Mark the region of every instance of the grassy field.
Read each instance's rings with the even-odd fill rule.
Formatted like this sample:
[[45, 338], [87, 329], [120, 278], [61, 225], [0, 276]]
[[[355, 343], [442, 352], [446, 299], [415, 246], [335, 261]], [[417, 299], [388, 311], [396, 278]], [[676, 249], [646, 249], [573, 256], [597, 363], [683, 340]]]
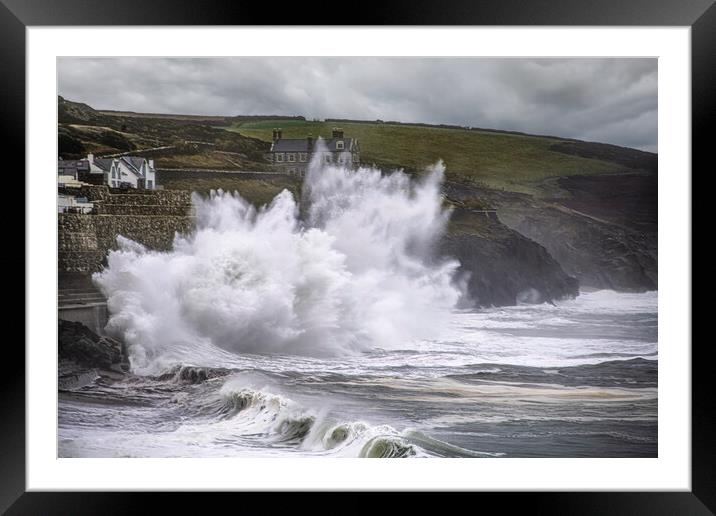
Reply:
[[167, 172], [159, 171], [158, 182], [166, 189], [192, 190], [206, 196], [213, 189], [220, 189], [231, 192], [237, 191], [246, 199], [256, 206], [270, 203], [273, 198], [284, 189], [291, 191], [297, 199], [300, 194], [301, 183], [296, 178], [287, 176], [279, 177], [274, 176], [263, 179], [252, 177], [247, 177], [240, 174], [203, 172], [197, 173]]
[[345, 136], [358, 138], [361, 146], [361, 160], [368, 165], [372, 163], [385, 168], [403, 168], [411, 172], [420, 171], [441, 158], [445, 163], [448, 177], [454, 180], [473, 182], [494, 188], [530, 193], [539, 193], [541, 182], [547, 178], [567, 175], [616, 173], [625, 170], [624, 166], [612, 161], [582, 157], [552, 150], [551, 146], [562, 141], [554, 138], [484, 131], [384, 123], [319, 122], [295, 120], [266, 120], [240, 122], [225, 129], [270, 142], [273, 127], [282, 127], [284, 138], [301, 138], [312, 132], [313, 136], [330, 137], [332, 127], [339, 125], [345, 131]]

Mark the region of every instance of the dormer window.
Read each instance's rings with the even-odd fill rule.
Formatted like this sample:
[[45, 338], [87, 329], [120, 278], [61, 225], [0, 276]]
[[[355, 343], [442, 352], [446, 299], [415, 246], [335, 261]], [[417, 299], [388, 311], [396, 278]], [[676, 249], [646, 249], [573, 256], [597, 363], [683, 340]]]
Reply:
[[343, 141], [340, 141], [336, 142], [336, 149], [339, 150], [343, 150], [344, 148], [344, 143]]

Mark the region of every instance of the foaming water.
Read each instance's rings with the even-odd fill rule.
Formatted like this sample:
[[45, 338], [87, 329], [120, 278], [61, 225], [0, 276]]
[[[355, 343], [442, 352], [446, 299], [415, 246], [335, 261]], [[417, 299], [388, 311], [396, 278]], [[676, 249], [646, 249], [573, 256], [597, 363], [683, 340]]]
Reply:
[[195, 364], [174, 365], [152, 376], [131, 376], [118, 382], [93, 374], [80, 375], [75, 382], [61, 382], [59, 420], [60, 456], [205, 457], [236, 456], [397, 457], [654, 457], [657, 451], [657, 383], [656, 294], [623, 294], [605, 291], [585, 294], [565, 303], [453, 313], [438, 337], [406, 341], [390, 349], [374, 348], [346, 356], [300, 356], [289, 354], [226, 353], [220, 367], [200, 367]]
[[129, 344], [132, 368], [134, 372], [155, 373], [174, 363], [217, 365], [234, 359], [226, 354], [273, 353], [323, 356], [352, 354], [376, 347], [389, 348], [410, 340], [434, 337], [445, 324], [460, 295], [452, 280], [458, 262], [433, 260], [432, 247], [444, 229], [450, 212], [443, 209], [440, 188], [444, 167], [437, 163], [417, 183], [399, 171], [386, 175], [373, 168], [350, 169], [325, 165], [313, 160], [303, 190], [304, 217], [299, 217], [299, 205], [289, 191], [283, 191], [267, 206], [256, 209], [237, 193], [213, 192], [207, 200], [194, 196], [198, 227], [191, 235], [177, 236], [170, 252], [152, 252], [129, 240], [119, 238], [119, 250], [109, 253], [107, 268], [93, 278], [107, 296], [111, 316], [107, 330], [122, 337]]

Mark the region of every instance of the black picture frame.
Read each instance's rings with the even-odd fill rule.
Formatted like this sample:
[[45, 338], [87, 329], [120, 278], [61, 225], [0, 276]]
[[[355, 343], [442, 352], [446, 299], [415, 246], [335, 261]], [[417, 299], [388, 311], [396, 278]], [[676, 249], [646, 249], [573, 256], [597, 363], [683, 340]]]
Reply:
[[[25, 171], [24, 145], [25, 129], [25, 30], [28, 26], [151, 25], [344, 25], [335, 21], [344, 19], [354, 25], [525, 25], [690, 26], [692, 38], [692, 169], [702, 168], [704, 173], [713, 168], [707, 166], [716, 115], [716, 7], [713, 0], [507, 0], [436, 2], [427, 0], [359, 2], [345, 15], [331, 8], [332, 20], [322, 20], [315, 12], [328, 12], [326, 1], [308, 9], [305, 2], [275, 4], [240, 0], [124, 0], [117, 2], [74, 0], [0, 0], [0, 124], [4, 132], [5, 172]], [[708, 340], [692, 346], [692, 488], [691, 492], [479, 493], [480, 499], [498, 502], [502, 511], [524, 506], [537, 513], [602, 514], [713, 514], [716, 509], [716, 464], [714, 447], [716, 403], [707, 380], [711, 374]], [[146, 510], [152, 497], [161, 496], [162, 513], [171, 512], [170, 504], [190, 509], [193, 504], [205, 504], [181, 494], [25, 492], [25, 354], [17, 339], [6, 339], [4, 352], [5, 366], [0, 394], [0, 510], [12, 514], [121, 514]], [[7, 272], [24, 269], [26, 275], [33, 273], [26, 268], [24, 245], [25, 227], [16, 222], [25, 208], [14, 210], [14, 223], [2, 227], [12, 245], [0, 257]], [[22, 297], [15, 295], [6, 309], [7, 321], [24, 320], [24, 284]], [[358, 499], [350, 505], [358, 511], [363, 503]], [[6, 281], [19, 280], [19, 274], [8, 274]], [[681, 171], [686, 181], [692, 171]]]

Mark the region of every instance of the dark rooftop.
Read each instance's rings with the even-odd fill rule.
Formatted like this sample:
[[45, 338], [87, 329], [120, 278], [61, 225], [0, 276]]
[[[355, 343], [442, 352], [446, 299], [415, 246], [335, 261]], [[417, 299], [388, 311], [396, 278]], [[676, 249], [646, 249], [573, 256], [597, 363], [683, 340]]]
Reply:
[[111, 165], [113, 160], [108, 158], [94, 158], [94, 163], [96, 166], [104, 171], [108, 171], [111, 169]]
[[[309, 150], [307, 138], [301, 139], [282, 139], [284, 138], [274, 141], [272, 149], [273, 152], [309, 152], [313, 149]], [[334, 138], [322, 140], [328, 151], [333, 152], [339, 151], [335, 145], [340, 141], [344, 142], [344, 150], [347, 151], [353, 150], [354, 144], [354, 140], [351, 138]], [[318, 142], [314, 138], [313, 143], [314, 149]]]
[[87, 160], [65, 160], [59, 159], [57, 163], [58, 163], [58, 174], [63, 175], [74, 175], [78, 172], [89, 172], [89, 164]]
[[133, 168], [138, 172], [141, 170], [141, 167], [145, 160], [144, 158], [132, 156], [122, 156], [120, 159]]

